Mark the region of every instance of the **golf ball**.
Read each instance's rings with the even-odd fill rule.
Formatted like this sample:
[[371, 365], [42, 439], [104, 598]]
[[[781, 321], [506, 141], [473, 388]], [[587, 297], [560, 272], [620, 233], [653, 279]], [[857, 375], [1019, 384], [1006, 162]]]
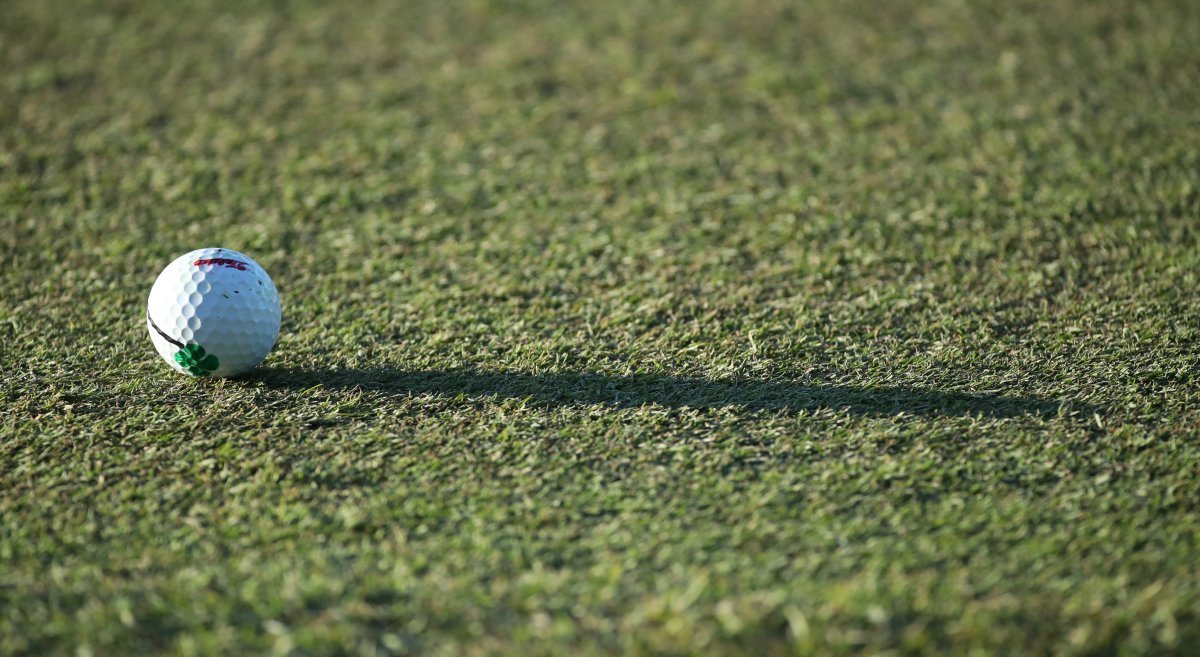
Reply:
[[159, 275], [150, 292], [146, 320], [151, 340], [161, 357], [177, 371], [194, 376], [230, 377], [246, 372], [261, 362], [273, 348], [278, 338], [281, 318], [281, 306], [275, 286], [263, 268], [245, 254], [222, 248], [206, 248], [193, 251], [174, 260]]

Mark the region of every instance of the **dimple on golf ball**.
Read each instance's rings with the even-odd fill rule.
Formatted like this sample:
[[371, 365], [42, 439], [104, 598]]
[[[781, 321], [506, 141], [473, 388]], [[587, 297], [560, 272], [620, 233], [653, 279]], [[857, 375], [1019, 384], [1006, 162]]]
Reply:
[[164, 269], [155, 282], [149, 296], [146, 321], [152, 342], [163, 359], [177, 371], [197, 377], [230, 377], [246, 372], [260, 363], [273, 348], [278, 338], [281, 318], [280, 300], [272, 280], [261, 266], [244, 254], [224, 248], [206, 248], [193, 251], [176, 259]]

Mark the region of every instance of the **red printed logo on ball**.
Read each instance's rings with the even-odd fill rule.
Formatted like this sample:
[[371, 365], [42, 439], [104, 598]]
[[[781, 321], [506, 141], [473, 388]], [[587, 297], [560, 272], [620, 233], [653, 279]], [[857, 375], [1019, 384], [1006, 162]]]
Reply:
[[209, 259], [201, 259], [194, 262], [193, 266], [201, 266], [206, 265], [230, 267], [242, 271], [246, 271], [247, 267], [246, 263], [232, 259], [222, 258], [211, 258]]

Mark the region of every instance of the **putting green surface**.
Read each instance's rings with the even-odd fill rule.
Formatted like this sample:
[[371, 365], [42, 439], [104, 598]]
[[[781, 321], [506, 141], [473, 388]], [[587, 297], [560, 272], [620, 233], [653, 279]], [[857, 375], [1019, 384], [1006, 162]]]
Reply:
[[[686, 2], [85, 2], [9, 0], [0, 27], [0, 655], [558, 655], [1195, 654], [1200, 638], [1200, 8], [1195, 2], [880, 2], [725, 0]], [[153, 351], [143, 317], [154, 277], [175, 256], [207, 245], [247, 252], [272, 273], [284, 303], [283, 333], [275, 351], [252, 375], [236, 380], [189, 379], [170, 370]]]

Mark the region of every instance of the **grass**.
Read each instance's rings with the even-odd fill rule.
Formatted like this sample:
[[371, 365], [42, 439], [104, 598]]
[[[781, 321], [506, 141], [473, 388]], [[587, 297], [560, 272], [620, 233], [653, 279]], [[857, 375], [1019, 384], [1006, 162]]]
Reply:
[[[171, 2], [15, 0], [0, 19], [0, 399], [0, 654], [866, 655], [870, 654], [1187, 655], [1200, 642], [1200, 294], [1200, 13], [1193, 2], [659, 2]], [[284, 299], [284, 334], [265, 365], [240, 381], [190, 380], [170, 372], [152, 350], [142, 317], [155, 274], [177, 254], [211, 244], [249, 252], [272, 273]]]

